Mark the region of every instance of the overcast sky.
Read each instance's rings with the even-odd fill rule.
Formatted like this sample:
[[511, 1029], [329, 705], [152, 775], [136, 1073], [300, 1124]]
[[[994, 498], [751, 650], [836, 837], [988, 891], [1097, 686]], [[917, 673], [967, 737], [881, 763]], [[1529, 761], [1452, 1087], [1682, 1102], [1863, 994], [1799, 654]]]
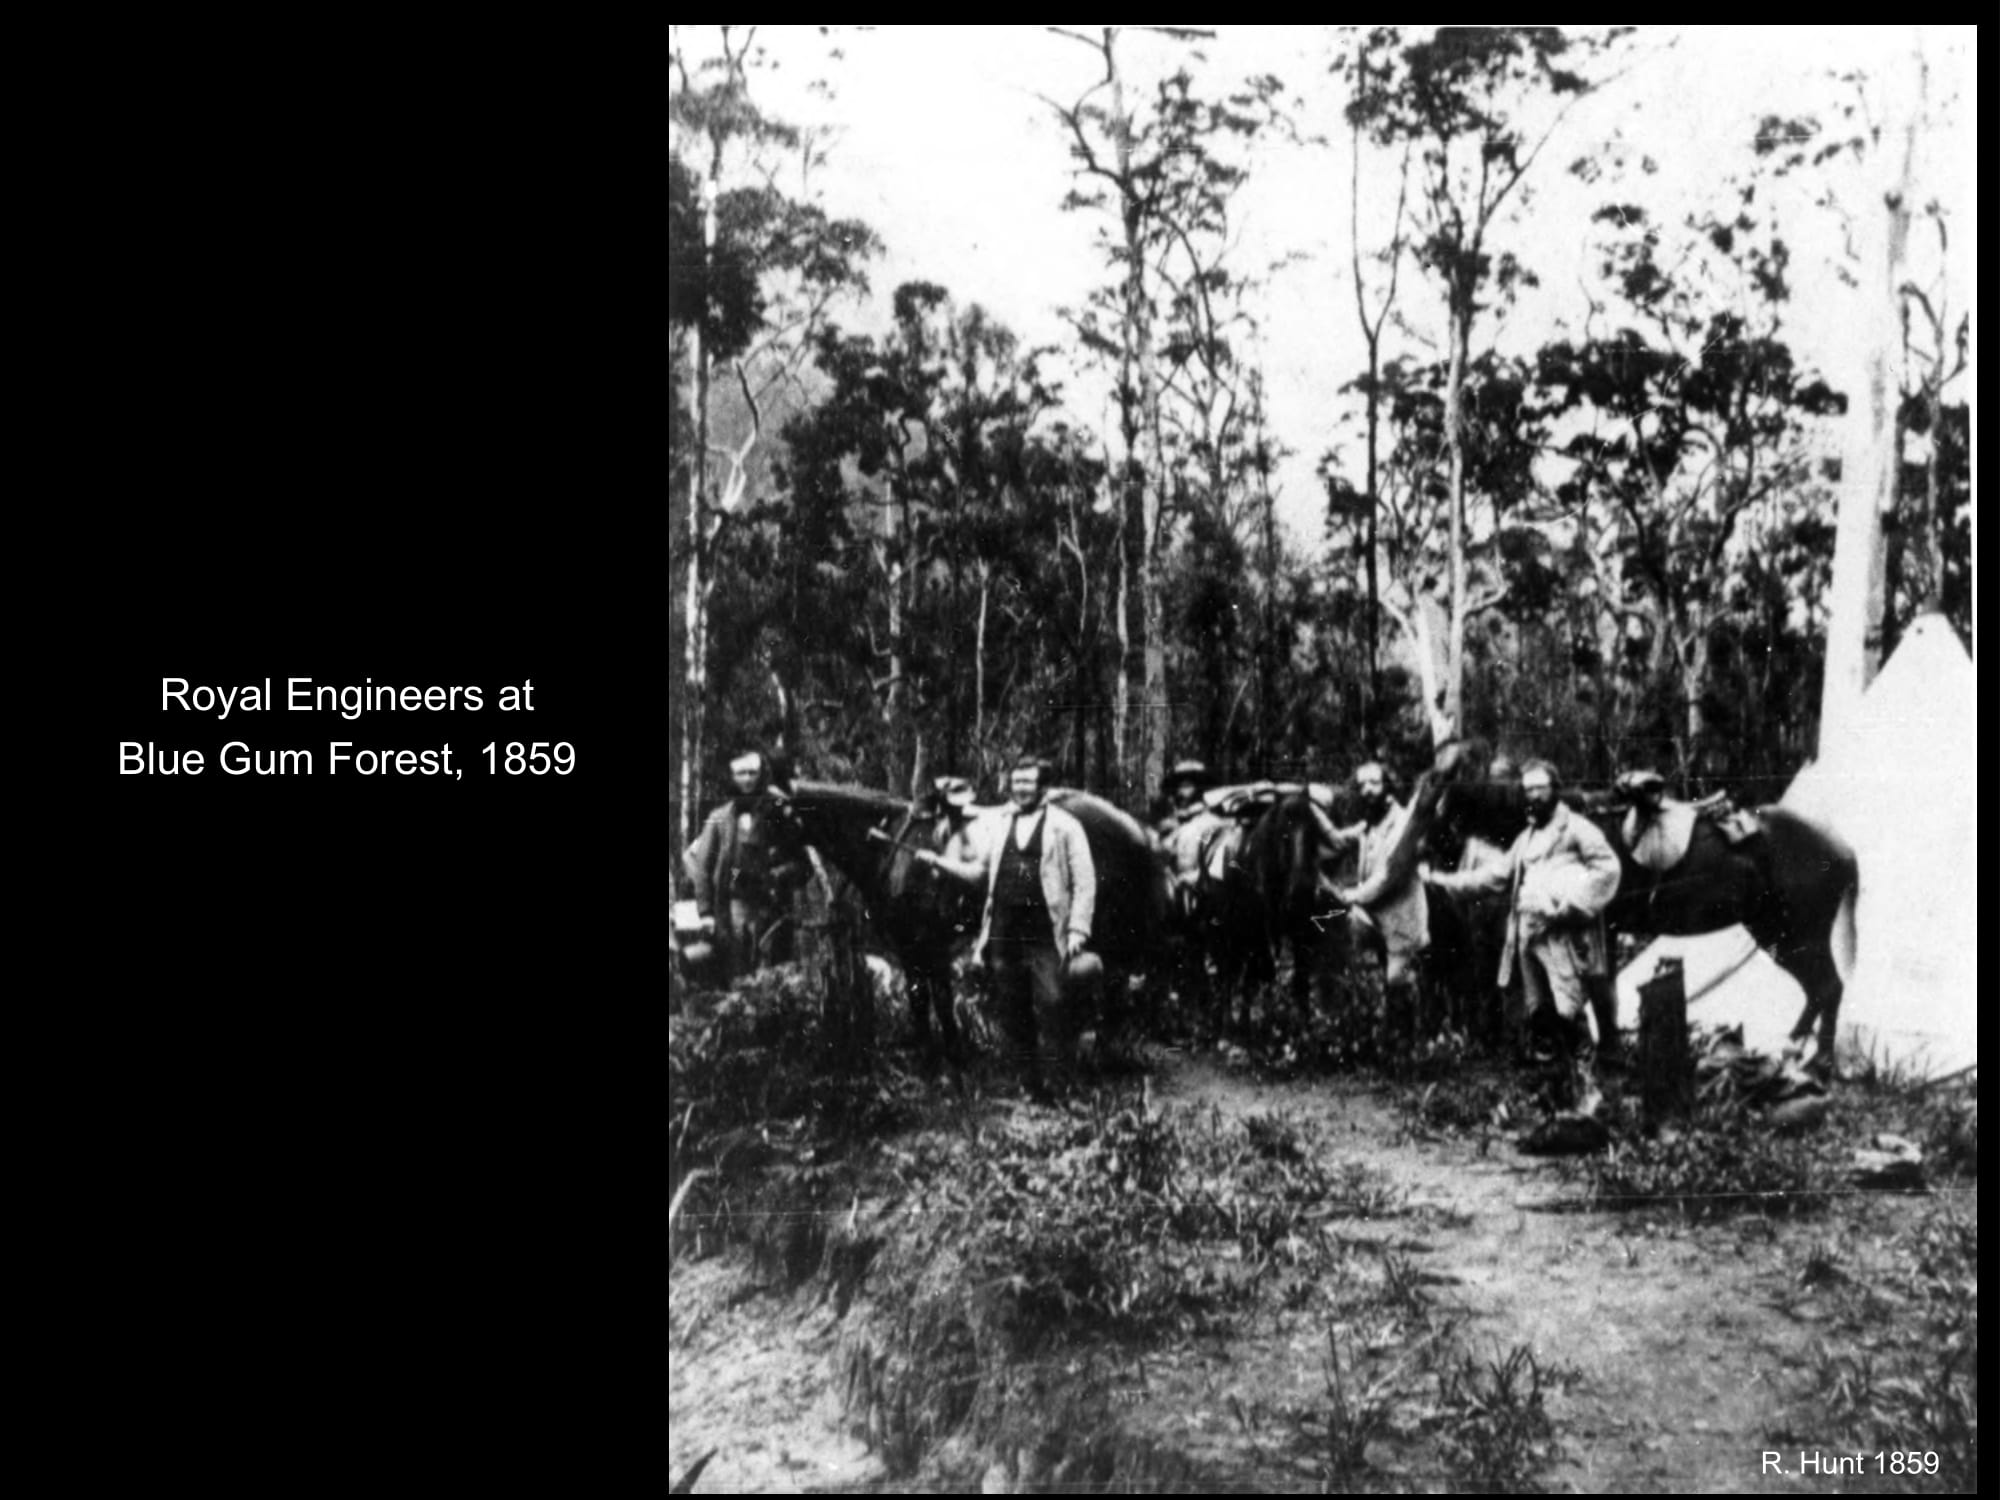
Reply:
[[[1059, 210], [1072, 178], [1065, 140], [1044, 97], [1070, 102], [1097, 76], [1090, 50], [1034, 26], [896, 27], [839, 37], [844, 56], [830, 63], [814, 27], [762, 29], [778, 69], [752, 85], [773, 114], [832, 127], [827, 164], [816, 180], [830, 212], [867, 220], [886, 242], [869, 309], [847, 309], [841, 320], [855, 327], [880, 326], [894, 285], [917, 277], [943, 284], [961, 303], [979, 302], [1028, 342], [1074, 347], [1060, 314], [1105, 277], [1091, 216]], [[1762, 115], [1831, 111], [1853, 95], [1828, 75], [1857, 68], [1880, 79], [1886, 59], [1911, 55], [1913, 28], [1644, 28], [1630, 46], [1629, 71], [1569, 115], [1530, 176], [1533, 198], [1496, 236], [1543, 277], [1497, 338], [1503, 351], [1525, 354], [1555, 331], [1579, 332], [1590, 265], [1588, 212], [1617, 191], [1604, 181], [1587, 190], [1564, 170], [1581, 155], [1636, 171], [1641, 154], [1658, 168], [1626, 194], [1671, 220], [1697, 207], [1724, 207], [1722, 179], [1750, 163], [1748, 143]], [[1340, 387], [1363, 368], [1349, 268], [1349, 139], [1341, 118], [1341, 84], [1327, 73], [1330, 39], [1326, 28], [1227, 26], [1206, 46], [1196, 75], [1216, 89], [1255, 74], [1276, 74], [1294, 98], [1300, 134], [1330, 138], [1325, 144], [1260, 143], [1238, 210], [1238, 269], [1252, 273], [1285, 259], [1258, 304], [1272, 433], [1294, 452], [1277, 474], [1281, 515], [1301, 543], [1319, 538], [1324, 497], [1313, 469], [1321, 453], [1339, 440]], [[1924, 191], [1951, 209], [1951, 300], [1972, 305], [1973, 29], [1924, 28], [1932, 113], [1945, 123], [1926, 131], [1918, 170]], [[1840, 220], [1793, 193], [1781, 210], [1799, 288], [1788, 329], [1802, 359], [1852, 391], [1860, 356], [1854, 295], [1830, 274], [1841, 249]], [[1068, 358], [1060, 372], [1075, 416], [1108, 436], [1115, 434], [1104, 380]], [[1183, 47], [1130, 33], [1120, 58], [1141, 87], [1189, 57]], [[1364, 232], [1384, 233], [1395, 194], [1393, 165], [1369, 152], [1362, 182]], [[1407, 267], [1400, 304], [1424, 324], [1435, 324], [1439, 294]], [[804, 87], [816, 76], [833, 84], [831, 103]], [[1933, 241], [1919, 232], [1912, 249], [1928, 259]]]

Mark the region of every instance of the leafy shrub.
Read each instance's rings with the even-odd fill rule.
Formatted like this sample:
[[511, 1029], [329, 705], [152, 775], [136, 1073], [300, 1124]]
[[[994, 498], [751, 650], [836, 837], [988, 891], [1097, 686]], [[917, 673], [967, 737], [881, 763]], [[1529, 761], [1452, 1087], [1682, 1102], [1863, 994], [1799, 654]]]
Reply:
[[[1885, 1242], [1872, 1237], [1856, 1243], [1851, 1263], [1830, 1271], [1835, 1255], [1822, 1245], [1809, 1247], [1798, 1280], [1825, 1293], [1840, 1316], [1831, 1321], [1798, 1407], [1794, 1436], [1872, 1453], [1880, 1448], [1937, 1455], [1937, 1469], [1929, 1475], [1867, 1474], [1872, 1484], [1885, 1489], [1966, 1492], [1976, 1487], [1978, 1431], [1977, 1212], [1968, 1196], [1950, 1192], [1925, 1203], [1905, 1226]], [[1864, 1343], [1842, 1342], [1842, 1329], [1861, 1335]], [[1884, 1319], [1884, 1294], [1896, 1313]]]
[[895, 1172], [909, 1191], [896, 1212], [903, 1226], [870, 1266], [871, 1327], [855, 1335], [871, 1360], [867, 1403], [905, 1424], [913, 1450], [925, 1450], [957, 1431], [979, 1444], [1012, 1443], [1015, 1424], [1075, 1405], [1092, 1474], [1103, 1468], [1116, 1412], [1098, 1412], [1116, 1376], [1096, 1366], [1145, 1341], [1205, 1328], [1272, 1288], [1304, 1297], [1334, 1282], [1348, 1252], [1333, 1227], [1341, 1220], [1392, 1212], [1397, 1198], [1372, 1169], [1333, 1160], [1312, 1130], [1278, 1114], [1225, 1123], [1217, 1115], [1151, 1108], [1136, 1090], [1058, 1113], [1024, 1112], [952, 1139], [934, 1137], [899, 1154]]
[[1837, 1154], [1840, 1147], [1826, 1140], [1777, 1137], [1736, 1107], [1706, 1107], [1683, 1130], [1663, 1132], [1659, 1137], [1616, 1139], [1608, 1151], [1562, 1165], [1566, 1175], [1585, 1184], [1585, 1208], [1617, 1210], [1670, 1208], [1696, 1220], [1719, 1219], [1746, 1212], [1784, 1216], [1819, 1212], [1845, 1184], [1845, 1164]]
[[1463, 1354], [1437, 1368], [1440, 1437], [1462, 1487], [1472, 1493], [1522, 1493], [1534, 1490], [1536, 1476], [1560, 1453], [1544, 1398], [1552, 1376], [1527, 1346], [1516, 1346], [1505, 1355], [1487, 1362]]

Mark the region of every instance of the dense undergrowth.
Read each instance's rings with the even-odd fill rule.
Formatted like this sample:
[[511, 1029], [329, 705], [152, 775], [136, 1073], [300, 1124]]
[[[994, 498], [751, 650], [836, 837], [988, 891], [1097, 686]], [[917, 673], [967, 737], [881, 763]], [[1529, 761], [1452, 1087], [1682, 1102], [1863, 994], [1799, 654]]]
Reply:
[[[1524, 1490], [1544, 1484], [1565, 1452], [1546, 1400], [1570, 1376], [1520, 1348], [1471, 1354], [1414, 1261], [1360, 1227], [1404, 1214], [1396, 1194], [1357, 1151], [1310, 1121], [1271, 1113], [1233, 1118], [1157, 1105], [1142, 1076], [1097, 1075], [1058, 1109], [1023, 1107], [990, 1072], [942, 1075], [919, 1063], [898, 1007], [877, 1006], [879, 1045], [860, 1057], [838, 1040], [821, 979], [785, 968], [671, 1017], [669, 1052], [677, 1254], [739, 1253], [765, 1290], [817, 1289], [844, 1318], [836, 1379], [848, 1423], [878, 1451], [892, 1479], [1044, 1491], [1223, 1487], [1243, 1477], [1188, 1458], [1169, 1424], [1144, 1420], [1147, 1365], [1254, 1327], [1317, 1328], [1325, 1341], [1323, 1395], [1280, 1415], [1289, 1472], [1337, 1489], [1385, 1490], [1422, 1480], [1457, 1490]], [[1725, 1220], [1789, 1222], [1796, 1297], [1822, 1309], [1826, 1332], [1785, 1440], [1936, 1453], [1936, 1473], [1881, 1481], [1934, 1490], [1977, 1474], [1976, 1100], [1863, 1069], [1809, 1131], [1774, 1134], [1739, 1100], [1713, 1099], [1681, 1126], [1649, 1136], [1623, 1117], [1614, 1084], [1612, 1147], [1564, 1169], [1579, 1207], [1666, 1216], [1692, 1229]], [[1258, 1039], [1215, 1042], [1249, 1077], [1366, 1074], [1393, 1089], [1406, 1140], [1460, 1137], [1490, 1149], [1560, 1106], [1555, 1079], [1453, 1036], [1383, 1058], [1363, 1027], [1296, 1015], [1274, 990], [1258, 997]], [[1922, 1144], [1933, 1190], [1928, 1197], [1858, 1198], [1845, 1170], [1854, 1144], [1887, 1131]], [[1385, 1365], [1359, 1351], [1402, 1350]]]
[[[817, 1285], [846, 1319], [837, 1379], [848, 1421], [880, 1454], [891, 1476], [1002, 1483], [1009, 1489], [1177, 1488], [1239, 1481], [1192, 1464], [1157, 1422], [1137, 1421], [1146, 1362], [1273, 1320], [1326, 1331], [1325, 1398], [1282, 1415], [1291, 1465], [1340, 1488], [1395, 1489], [1410, 1464], [1464, 1488], [1529, 1488], [1560, 1452], [1543, 1398], [1550, 1375], [1523, 1350], [1477, 1359], [1460, 1346], [1456, 1321], [1433, 1304], [1421, 1271], [1362, 1227], [1403, 1214], [1397, 1195], [1363, 1159], [1307, 1121], [1272, 1112], [1236, 1118], [1157, 1105], [1142, 1077], [1098, 1076], [1058, 1109], [1020, 1107], [989, 1074], [943, 1080], [915, 1064], [899, 1014], [875, 1016], [887, 1044], [859, 1065], [830, 1069], [824, 996], [812, 975], [777, 969], [670, 1020], [671, 1170], [680, 1204], [677, 1251], [700, 1256], [735, 1248], [770, 1291]], [[1342, 1340], [1408, 1346], [1389, 1374], [1362, 1375]], [[1333, 1027], [1321, 1029], [1322, 1046], [1278, 1058], [1287, 1072], [1349, 1056]]]

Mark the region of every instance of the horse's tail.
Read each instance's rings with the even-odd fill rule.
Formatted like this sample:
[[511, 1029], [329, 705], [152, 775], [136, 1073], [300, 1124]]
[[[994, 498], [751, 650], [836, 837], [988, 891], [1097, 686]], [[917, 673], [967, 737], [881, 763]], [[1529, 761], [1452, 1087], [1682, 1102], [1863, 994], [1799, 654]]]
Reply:
[[1836, 971], [1844, 986], [1850, 979], [1855, 966], [1856, 946], [1855, 912], [1857, 887], [1850, 886], [1844, 896], [1836, 915], [1830, 942], [1831, 954]]

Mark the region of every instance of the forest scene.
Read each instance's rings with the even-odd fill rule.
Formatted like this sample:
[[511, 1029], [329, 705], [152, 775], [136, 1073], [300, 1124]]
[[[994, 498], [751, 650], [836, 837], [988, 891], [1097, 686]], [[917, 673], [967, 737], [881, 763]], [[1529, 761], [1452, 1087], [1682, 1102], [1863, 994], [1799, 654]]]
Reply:
[[[1976, 1486], [1976, 1064], [1922, 1069], [1856, 1027], [1897, 1004], [1909, 951], [1964, 948], [1926, 1002], [1969, 1019], [1972, 918], [1922, 918], [1905, 884], [1973, 885], [1895, 845], [1896, 798], [1850, 818], [1854, 768], [1887, 752], [1933, 763], [1905, 788], [1955, 852], [1970, 729], [1974, 621], [1972, 28], [670, 27], [668, 62], [668, 622], [670, 1478], [675, 1491], [1971, 1489]], [[1694, 961], [1636, 965], [1653, 938], [1724, 932], [1789, 984], [1774, 1042], [1700, 1023]], [[1905, 649], [1967, 687], [1901, 739], [1869, 727], [1869, 692]], [[1530, 859], [1599, 872], [1534, 909]]]

